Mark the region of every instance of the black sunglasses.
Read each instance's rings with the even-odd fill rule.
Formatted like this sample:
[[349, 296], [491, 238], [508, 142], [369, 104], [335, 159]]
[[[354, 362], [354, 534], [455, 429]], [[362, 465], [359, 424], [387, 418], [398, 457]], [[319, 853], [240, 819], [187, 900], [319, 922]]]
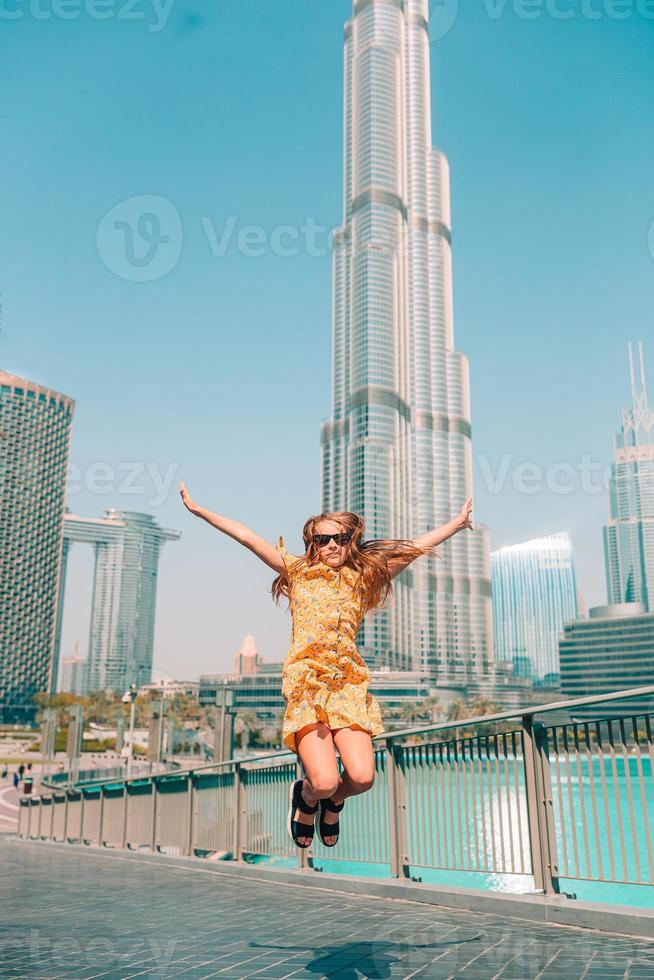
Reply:
[[342, 546], [347, 544], [352, 538], [352, 533], [336, 533], [334, 534], [313, 534], [313, 542], [320, 546], [326, 546], [333, 539], [338, 544]]

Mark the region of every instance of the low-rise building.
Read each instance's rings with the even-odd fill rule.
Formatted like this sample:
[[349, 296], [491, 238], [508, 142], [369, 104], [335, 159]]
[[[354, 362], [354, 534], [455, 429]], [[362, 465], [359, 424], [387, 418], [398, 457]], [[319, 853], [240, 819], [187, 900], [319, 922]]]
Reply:
[[[588, 619], [577, 619], [565, 624], [559, 639], [559, 649], [561, 669], [561, 689], [564, 697], [575, 698], [600, 695], [654, 684], [654, 612], [647, 612], [642, 602], [618, 603], [590, 608]], [[643, 703], [627, 700], [578, 711], [578, 717], [602, 717], [619, 714], [632, 714], [644, 711]]]

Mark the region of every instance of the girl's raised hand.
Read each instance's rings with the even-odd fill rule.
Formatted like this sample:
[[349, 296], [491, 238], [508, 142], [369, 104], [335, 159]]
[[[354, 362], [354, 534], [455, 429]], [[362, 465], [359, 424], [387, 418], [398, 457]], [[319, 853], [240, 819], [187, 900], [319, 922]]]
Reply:
[[466, 528], [473, 530], [471, 519], [472, 498], [469, 498], [463, 506], [457, 520], [459, 526], [459, 530], [462, 530]]
[[184, 504], [188, 510], [192, 512], [197, 509], [197, 505], [191, 498], [189, 494], [183, 481], [180, 481], [179, 488], [181, 497]]

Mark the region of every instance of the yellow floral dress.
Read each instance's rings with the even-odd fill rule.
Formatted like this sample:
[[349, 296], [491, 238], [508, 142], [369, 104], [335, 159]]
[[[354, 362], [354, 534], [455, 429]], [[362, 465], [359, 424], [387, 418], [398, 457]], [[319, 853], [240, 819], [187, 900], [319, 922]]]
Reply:
[[282, 692], [286, 705], [282, 730], [283, 743], [297, 755], [295, 733], [306, 725], [322, 721], [332, 729], [355, 726], [374, 736], [384, 732], [378, 701], [368, 691], [370, 671], [357, 650], [355, 639], [365, 612], [364, 599], [359, 587], [360, 574], [347, 566], [336, 568], [321, 562], [298, 567], [299, 556], [289, 554], [280, 536], [278, 548], [286, 565], [290, 586], [290, 605], [292, 617], [291, 644], [282, 670]]

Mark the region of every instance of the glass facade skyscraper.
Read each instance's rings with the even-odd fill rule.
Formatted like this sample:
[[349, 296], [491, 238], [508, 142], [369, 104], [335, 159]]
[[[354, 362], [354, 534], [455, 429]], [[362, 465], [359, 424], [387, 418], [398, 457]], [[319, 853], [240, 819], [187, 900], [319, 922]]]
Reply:
[[30, 722], [35, 716], [34, 693], [55, 692], [57, 677], [55, 651], [57, 627], [57, 603], [63, 536], [63, 524], [71, 429], [75, 403], [72, 398], [28, 380], [0, 370], [0, 721], [7, 723]]
[[632, 404], [631, 408], [622, 410], [622, 425], [614, 440], [615, 456], [609, 480], [609, 523], [603, 530], [604, 549], [608, 604], [641, 602], [646, 610], [654, 612], [654, 412], [649, 408], [645, 378], [642, 346], [639, 342], [639, 385], [636, 381], [631, 344], [628, 349]]
[[532, 677], [536, 682], [546, 680], [554, 685], [558, 684], [560, 674], [559, 659], [559, 634], [565, 623], [578, 617], [577, 588], [571, 541], [566, 531], [499, 549], [491, 553], [494, 647], [496, 660], [512, 662], [516, 675]]
[[162, 529], [150, 514], [112, 509], [107, 509], [101, 519], [85, 518], [70, 514], [65, 514], [61, 598], [62, 604], [68, 552], [72, 541], [93, 544], [95, 552], [95, 564], [86, 676], [85, 681], [89, 690], [110, 689], [123, 693], [133, 683], [139, 687], [151, 681], [153, 654], [155, 610], [159, 554], [164, 541], [180, 540], [181, 531]]
[[[344, 37], [344, 220], [333, 236], [333, 391], [331, 419], [323, 421], [321, 432], [322, 510], [351, 510], [366, 518], [366, 538], [410, 538], [448, 522], [472, 493], [472, 456], [468, 361], [454, 345], [449, 167], [443, 152], [432, 146], [430, 83], [429, 10], [427, 0], [356, 0]], [[440, 546], [441, 559], [422, 558], [394, 580], [394, 603], [366, 619], [356, 640], [370, 667], [424, 671], [440, 683], [466, 684], [487, 677], [492, 668], [491, 593], [488, 530], [476, 523], [474, 532], [465, 531]]]

